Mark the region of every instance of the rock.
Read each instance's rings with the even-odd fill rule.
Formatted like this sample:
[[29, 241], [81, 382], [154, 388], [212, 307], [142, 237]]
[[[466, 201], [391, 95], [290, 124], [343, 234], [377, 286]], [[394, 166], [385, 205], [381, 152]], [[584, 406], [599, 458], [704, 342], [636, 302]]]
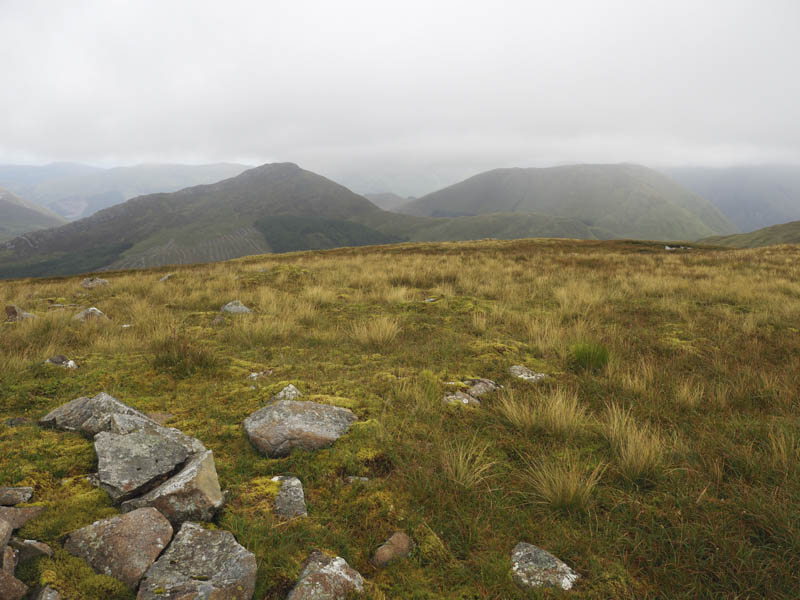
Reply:
[[0, 570], [0, 599], [5, 600], [21, 600], [28, 593], [28, 587], [12, 575], [1, 569]]
[[224, 305], [221, 309], [222, 312], [233, 314], [238, 314], [249, 313], [252, 311], [238, 300], [235, 300]]
[[53, 552], [49, 545], [35, 540], [12, 538], [8, 545], [16, 550], [18, 554], [18, 562], [21, 563], [43, 556], [52, 557]]
[[66, 551], [87, 561], [97, 573], [108, 575], [120, 579], [134, 590], [150, 566], [167, 546], [172, 538], [173, 528], [167, 519], [154, 508], [142, 508], [126, 514], [94, 522], [90, 525], [69, 534], [64, 545]]
[[254, 381], [273, 374], [273, 369], [268, 369], [263, 371], [257, 372], [253, 372], [248, 375], [248, 380]]
[[346, 598], [350, 594], [363, 592], [363, 577], [356, 571], [341, 557], [332, 557], [319, 551], [314, 551], [307, 560], [296, 584], [287, 597], [287, 600], [337, 600]]
[[63, 355], [56, 355], [46, 360], [45, 363], [63, 367], [69, 369], [77, 369], [77, 365], [74, 361], [69, 359]]
[[183, 524], [173, 541], [159, 559], [148, 569], [140, 583], [137, 600], [188, 600], [192, 599], [225, 600], [250, 600], [254, 592], [257, 566], [255, 556], [237, 543], [231, 532], [205, 530], [199, 524], [188, 522]]
[[457, 392], [445, 394], [443, 401], [448, 404], [453, 405], [462, 405], [476, 407], [480, 406], [481, 402], [476, 398], [462, 391], [455, 391]]
[[527, 543], [519, 542], [513, 550], [511, 558], [512, 566], [512, 576], [515, 583], [521, 587], [525, 588], [554, 587], [566, 590], [570, 589], [579, 576], [564, 563], [551, 554], [542, 549]]
[[29, 501], [33, 495], [33, 487], [0, 487], [0, 505], [5, 506], [13, 506], [13, 505]]
[[156, 435], [176, 443], [185, 448], [190, 455], [205, 452], [206, 448], [200, 441], [183, 433], [179, 429], [165, 427], [150, 418], [133, 415], [113, 414], [102, 418], [97, 422], [97, 426], [103, 431], [122, 435], [139, 432]]
[[348, 476], [346, 477], [345, 478], [345, 483], [350, 484], [361, 483], [365, 483], [369, 481], [369, 477], [353, 476]]
[[165, 282], [167, 281], [175, 275], [175, 273], [168, 273], [161, 277], [158, 281], [161, 282]]
[[11, 322], [20, 322], [29, 319], [35, 318], [35, 315], [31, 313], [25, 312], [15, 305], [9, 305], [5, 307], [6, 317], [6, 321]]
[[80, 285], [85, 288], [90, 289], [98, 287], [105, 286], [109, 284], [108, 280], [100, 278], [94, 277], [89, 277], [82, 280]]
[[90, 307], [73, 316], [73, 320], [81, 321], [96, 320], [108, 320], [108, 317], [101, 311], [95, 307]]
[[146, 419], [144, 414], [128, 406], [106, 393], [101, 393], [92, 398], [84, 397], [78, 398], [53, 410], [39, 421], [40, 426], [69, 431], [78, 431], [93, 436], [108, 427], [109, 417], [114, 414], [127, 415], [134, 415]]
[[294, 400], [299, 397], [303, 395], [293, 384], [289, 384], [271, 398], [272, 401], [287, 400]]
[[537, 382], [548, 377], [545, 373], [537, 373], [526, 367], [521, 365], [515, 365], [510, 367], [510, 371], [511, 375], [529, 382]]
[[121, 324], [121, 328], [126, 329], [131, 328], [132, 326], [132, 324], [125, 323], [127, 324]]
[[24, 526], [26, 523], [40, 514], [44, 511], [44, 507], [40, 506], [30, 506], [28, 507], [0, 507], [0, 521], [5, 521], [11, 526], [12, 530], [17, 530]]
[[144, 496], [121, 503], [121, 511], [126, 512], [146, 506], [151, 506], [157, 509], [175, 525], [190, 520], [210, 521], [222, 505], [224, 500], [217, 476], [212, 452], [208, 450], [196, 456], [177, 474]]
[[7, 520], [0, 519], [0, 549], [4, 548], [8, 543], [11, 538], [11, 535], [14, 528], [12, 526]]
[[10, 546], [6, 546], [4, 550], [0, 554], [0, 569], [13, 576], [17, 563], [17, 552]]
[[61, 600], [60, 594], [54, 589], [49, 586], [46, 586], [36, 591], [30, 600]]
[[259, 451], [271, 457], [286, 456], [296, 447], [313, 450], [329, 446], [346, 432], [357, 417], [348, 409], [311, 402], [282, 400], [255, 412], [245, 419], [244, 428], [250, 440]]
[[395, 560], [406, 557], [410, 553], [413, 548], [413, 541], [405, 532], [397, 531], [377, 549], [372, 558], [372, 563], [378, 567], [382, 567]]
[[281, 483], [280, 489], [274, 503], [274, 512], [279, 516], [288, 519], [296, 517], [307, 516], [306, 506], [303, 487], [301, 482], [298, 478], [291, 476], [277, 476], [272, 478], [272, 481]]
[[111, 497], [115, 503], [143, 493], [168, 477], [183, 465], [190, 454], [184, 446], [159, 435], [138, 431], [124, 435], [102, 431], [96, 435], [94, 444], [98, 460], [98, 478], [100, 485]]
[[468, 379], [464, 382], [471, 387], [467, 390], [468, 394], [474, 398], [480, 398], [487, 394], [495, 391], [501, 388], [497, 383], [491, 380], [483, 378], [476, 379]]

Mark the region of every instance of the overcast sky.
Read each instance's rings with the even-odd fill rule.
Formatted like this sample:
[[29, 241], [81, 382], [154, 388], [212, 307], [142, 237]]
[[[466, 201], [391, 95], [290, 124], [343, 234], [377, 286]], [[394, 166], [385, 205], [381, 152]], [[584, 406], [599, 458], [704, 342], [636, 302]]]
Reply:
[[0, 0], [0, 162], [35, 163], [63, 160], [109, 165], [143, 162], [289, 161], [333, 177], [394, 180], [411, 194], [415, 180], [452, 178], [499, 166], [543, 166], [575, 162], [635, 162], [653, 166], [800, 162], [800, 0], [703, 0], [415, 1], [234, 1]]

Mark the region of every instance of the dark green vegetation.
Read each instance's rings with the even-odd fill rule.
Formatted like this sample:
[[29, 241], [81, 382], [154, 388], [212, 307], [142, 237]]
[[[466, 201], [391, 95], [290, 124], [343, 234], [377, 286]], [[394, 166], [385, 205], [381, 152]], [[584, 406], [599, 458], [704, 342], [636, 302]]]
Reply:
[[742, 248], [750, 248], [783, 244], [795, 244], [800, 243], [800, 220], [768, 227], [747, 233], [724, 236], [714, 236], [701, 240], [705, 243]]
[[247, 168], [243, 165], [222, 163], [203, 165], [149, 164], [105, 169], [70, 163], [57, 163], [49, 165], [39, 166], [0, 165], [0, 184], [27, 199], [38, 203], [69, 219], [78, 219], [89, 216], [100, 210], [123, 202], [139, 195], [161, 192], [170, 192], [191, 186], [211, 183], [237, 175]]
[[585, 370], [599, 371], [607, 366], [609, 359], [609, 350], [601, 343], [580, 341], [574, 344], [569, 348], [569, 361], [571, 366], [576, 369]]
[[[20, 533], [59, 546], [62, 534], [115, 512], [104, 493], [85, 480], [96, 467], [91, 442], [77, 435], [40, 429], [34, 422], [54, 407], [82, 395], [106, 391], [139, 410], [172, 413], [169, 423], [213, 449], [221, 484], [231, 495], [216, 524], [232, 531], [259, 560], [257, 599], [284, 599], [310, 550], [318, 547], [341, 555], [370, 581], [366, 598], [522, 599], [527, 598], [797, 599], [800, 568], [800, 336], [800, 248], [665, 252], [662, 243], [526, 240], [521, 241], [411, 244], [256, 257], [221, 263], [173, 268], [175, 276], [160, 284], [161, 270], [106, 273], [111, 285], [86, 291], [78, 278], [0, 282], [0, 300], [39, 314], [38, 319], [0, 326], [0, 414], [29, 419], [20, 426], [0, 428], [0, 485], [33, 485], [46, 511]], [[242, 432], [241, 421], [290, 382], [309, 399], [349, 407], [359, 422], [329, 449], [270, 460], [256, 453]], [[510, 550], [522, 540], [552, 551], [582, 575], [570, 594], [528, 594], [515, 588], [509, 573]], [[115, 600], [129, 596], [112, 582], [59, 551], [54, 558], [25, 567], [26, 581], [53, 581], [69, 600]], [[272, 475], [294, 474], [304, 482], [310, 518], [281, 523], [271, 512]], [[442, 404], [443, 394], [468, 377], [489, 377], [506, 386], [475, 409]], [[408, 559], [380, 571], [369, 564], [370, 554], [396, 529], [412, 534], [418, 547]], [[608, 349], [608, 364], [601, 370], [572, 369], [570, 347], [588, 339]], [[73, 310], [51, 307], [71, 302], [100, 307], [112, 320], [100, 323], [72, 323]], [[211, 326], [222, 304], [237, 298], [255, 311]], [[535, 385], [512, 378], [507, 370], [518, 363], [550, 375]], [[79, 362], [77, 371], [43, 366], [44, 359], [60, 352]], [[366, 484], [346, 485], [348, 475], [370, 477]], [[270, 369], [271, 373], [252, 383], [247, 374]]]
[[671, 240], [693, 240], [710, 235], [735, 232], [736, 228], [709, 202], [689, 192], [665, 176], [641, 166], [624, 164], [620, 165], [579, 165], [538, 169], [497, 169], [483, 173], [404, 205], [396, 210], [412, 215], [445, 217], [502, 213], [533, 213], [571, 219], [589, 228], [594, 238], [625, 238]]
[[754, 167], [708, 168], [684, 168], [668, 169], [664, 172], [686, 188], [714, 203], [740, 231], [747, 232], [773, 225], [800, 219], [800, 166], [755, 166]]
[[0, 242], [6, 241], [26, 232], [58, 226], [64, 224], [65, 220], [49, 210], [30, 202], [26, 201], [5, 189], [0, 188]]
[[281, 215], [256, 220], [254, 226], [263, 236], [272, 252], [279, 253], [306, 250], [328, 249], [338, 247], [377, 245], [398, 242], [402, 240], [369, 228], [361, 224], [349, 221], [308, 216]]

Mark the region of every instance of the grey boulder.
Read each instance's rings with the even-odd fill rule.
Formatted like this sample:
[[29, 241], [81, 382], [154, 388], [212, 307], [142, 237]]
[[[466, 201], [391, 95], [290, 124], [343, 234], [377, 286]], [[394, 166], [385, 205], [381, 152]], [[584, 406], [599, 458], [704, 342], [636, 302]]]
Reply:
[[299, 389], [294, 386], [293, 384], [289, 384], [271, 398], [272, 401], [287, 400], [294, 400], [302, 396], [302, 394]]
[[512, 566], [512, 576], [515, 583], [522, 588], [554, 587], [569, 591], [579, 576], [563, 562], [545, 550], [524, 542], [519, 542], [513, 550], [511, 558]]
[[60, 594], [54, 589], [49, 586], [45, 586], [36, 591], [30, 600], [61, 600]]
[[512, 365], [509, 370], [512, 376], [534, 383], [547, 378], [546, 373], [537, 373], [527, 367], [520, 365]]
[[35, 540], [12, 538], [9, 542], [9, 546], [15, 549], [18, 554], [18, 562], [21, 563], [43, 556], [52, 557], [53, 552], [49, 545]]
[[253, 445], [261, 452], [272, 457], [286, 456], [296, 447], [313, 450], [330, 446], [349, 429], [352, 423], [356, 420], [356, 416], [348, 409], [306, 401], [281, 400], [255, 412], [245, 419], [244, 424], [245, 431]]
[[114, 414], [127, 415], [135, 415], [144, 419], [148, 419], [145, 415], [121, 402], [108, 394], [102, 392], [91, 398], [87, 397], [78, 398], [53, 410], [38, 422], [42, 426], [67, 431], [77, 431], [92, 436], [102, 431], [107, 430], [109, 417]]
[[479, 378], [475, 379], [468, 379], [464, 382], [470, 386], [466, 393], [475, 398], [481, 398], [485, 395], [500, 389], [500, 386], [495, 382], [491, 380], [483, 378]]
[[457, 392], [445, 394], [443, 402], [450, 405], [459, 405], [477, 407], [481, 405], [480, 400], [467, 393], [460, 391], [455, 391]]
[[249, 313], [252, 311], [238, 300], [234, 300], [224, 305], [221, 309], [222, 312], [233, 314], [240, 314]]
[[12, 506], [19, 503], [28, 502], [31, 498], [33, 494], [33, 487], [0, 487], [0, 505], [5, 506]]
[[283, 518], [288, 519], [296, 517], [307, 516], [307, 512], [302, 483], [297, 477], [289, 476], [276, 476], [271, 479], [275, 482], [280, 482], [280, 488], [274, 503], [274, 513]]
[[173, 529], [169, 521], [154, 508], [143, 508], [126, 514], [101, 520], [69, 534], [64, 545], [66, 551], [87, 561], [96, 572], [118, 578], [134, 590], [137, 586], [139, 581], [150, 566], [167, 546], [172, 538]]
[[21, 528], [29, 521], [42, 513], [46, 509], [42, 506], [27, 506], [23, 507], [0, 507], [0, 522], [5, 521], [11, 526], [12, 530], [16, 530]]
[[197, 523], [188, 522], [183, 524], [173, 541], [157, 561], [150, 566], [140, 584], [137, 600], [186, 600], [190, 599], [225, 600], [250, 600], [254, 592], [257, 566], [255, 556], [239, 544], [230, 532], [205, 530]]
[[183, 447], [191, 454], [198, 454], [206, 450], [203, 444], [195, 438], [186, 435], [177, 429], [163, 426], [150, 417], [134, 414], [117, 414], [109, 415], [99, 420], [97, 425], [101, 430], [116, 434], [125, 435], [132, 433], [139, 432], [156, 435], [171, 441]]
[[103, 320], [108, 320], [108, 317], [101, 311], [95, 307], [90, 307], [83, 310], [73, 316], [73, 320], [78, 321]]
[[336, 600], [343, 599], [354, 593], [363, 593], [363, 577], [356, 571], [341, 557], [332, 557], [320, 551], [314, 551], [307, 560], [296, 584], [287, 597], [287, 600]]

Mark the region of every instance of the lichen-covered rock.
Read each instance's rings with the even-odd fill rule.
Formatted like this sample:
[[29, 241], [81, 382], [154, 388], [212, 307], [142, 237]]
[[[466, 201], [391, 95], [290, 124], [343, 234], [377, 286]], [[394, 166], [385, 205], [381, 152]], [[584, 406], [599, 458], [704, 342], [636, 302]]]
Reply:
[[471, 387], [466, 392], [471, 396], [478, 399], [489, 393], [496, 391], [501, 387], [495, 382], [491, 380], [483, 378], [479, 378], [475, 379], [468, 379], [464, 382]]
[[398, 531], [391, 536], [373, 553], [372, 562], [376, 567], [382, 567], [395, 560], [406, 557], [410, 553], [413, 548], [413, 542], [409, 536], [404, 532]]
[[9, 522], [4, 519], [0, 518], [0, 549], [4, 548], [11, 538], [13, 528]]
[[515, 583], [524, 588], [554, 587], [566, 590], [570, 590], [579, 576], [563, 562], [545, 550], [524, 542], [519, 542], [513, 550], [511, 558], [512, 566], [512, 576]]
[[520, 365], [512, 365], [509, 370], [511, 375], [529, 382], [537, 382], [547, 378], [546, 373], [538, 373], [533, 371], [527, 367]]
[[280, 488], [274, 502], [274, 511], [278, 516], [288, 519], [303, 516], [307, 516], [307, 512], [302, 483], [297, 477], [287, 476], [276, 476], [271, 479], [275, 482], [280, 482]]
[[11, 526], [12, 530], [16, 530], [24, 526], [26, 523], [40, 514], [44, 511], [44, 507], [40, 506], [27, 506], [25, 507], [0, 507], [0, 522], [5, 521]]
[[17, 564], [17, 552], [10, 546], [6, 546], [0, 553], [0, 569], [1, 569], [9, 574], [13, 575]]
[[272, 401], [289, 400], [295, 400], [303, 395], [298, 388], [296, 388], [293, 384], [289, 384], [271, 398]]
[[36, 591], [30, 600], [61, 600], [60, 594], [54, 589], [49, 586], [45, 586]]
[[349, 429], [352, 423], [356, 420], [356, 416], [348, 409], [311, 402], [282, 400], [256, 411], [244, 420], [244, 428], [250, 440], [259, 451], [271, 457], [286, 456], [296, 447], [312, 450], [330, 446]]
[[85, 288], [90, 289], [98, 287], [105, 286], [109, 284], [108, 280], [102, 278], [94, 277], [89, 277], [82, 280], [80, 285]]
[[108, 317], [101, 311], [95, 307], [90, 307], [83, 310], [73, 316], [73, 320], [79, 321], [100, 320], [108, 320]]
[[7, 322], [20, 322], [29, 319], [35, 318], [34, 314], [21, 310], [18, 306], [14, 305], [9, 305], [5, 307], [6, 317]]
[[18, 562], [21, 563], [43, 556], [52, 557], [53, 552], [48, 544], [34, 540], [12, 538], [8, 543], [10, 547], [14, 548], [18, 554]]
[[31, 498], [33, 494], [33, 487], [0, 487], [0, 505], [5, 506], [12, 506], [19, 503], [28, 502]]
[[140, 583], [137, 600], [188, 600], [192, 599], [223, 600], [250, 600], [254, 592], [256, 573], [256, 560], [254, 555], [238, 544], [231, 532], [206, 530], [196, 523], [188, 522], [183, 524], [173, 541], [156, 562], [148, 569]]
[[53, 410], [39, 421], [40, 426], [69, 431], [76, 431], [93, 436], [108, 427], [109, 417], [114, 414], [127, 415], [134, 415], [146, 419], [145, 415], [121, 402], [108, 394], [102, 392], [91, 398], [81, 397], [69, 402]]
[[108, 575], [121, 580], [133, 589], [137, 587], [139, 581], [150, 566], [167, 546], [172, 538], [173, 529], [169, 521], [154, 508], [142, 508], [126, 514], [98, 521], [69, 534], [64, 545], [66, 551], [87, 561], [97, 573]]
[[175, 525], [191, 520], [210, 521], [224, 502], [216, 471], [212, 451], [208, 450], [192, 458], [182, 470], [162, 484], [143, 496], [122, 503], [121, 510], [125, 512], [146, 506], [153, 506]]
[[481, 401], [467, 393], [460, 391], [446, 394], [443, 399], [446, 404], [455, 405], [459, 405], [477, 407], [481, 405]]
[[115, 503], [143, 493], [167, 478], [183, 465], [190, 454], [184, 446], [159, 435], [138, 431], [123, 435], [103, 431], [96, 435], [94, 445], [98, 460], [98, 480], [100, 485], [111, 497]]
[[182, 446], [191, 454], [198, 454], [206, 450], [203, 444], [195, 438], [186, 435], [176, 428], [165, 427], [149, 417], [132, 414], [111, 414], [99, 421], [97, 426], [104, 431], [116, 434], [125, 435], [136, 432], [140, 432], [159, 436]]
[[356, 571], [341, 557], [332, 557], [320, 551], [315, 551], [308, 558], [296, 584], [287, 597], [287, 600], [337, 600], [346, 598], [350, 594], [363, 592], [363, 577]]
[[17, 579], [11, 574], [1, 569], [0, 570], [0, 598], [3, 600], [21, 600], [28, 593], [28, 587], [22, 582]]
[[252, 311], [238, 300], [235, 300], [224, 305], [221, 309], [222, 312], [233, 314], [240, 314], [249, 313]]

